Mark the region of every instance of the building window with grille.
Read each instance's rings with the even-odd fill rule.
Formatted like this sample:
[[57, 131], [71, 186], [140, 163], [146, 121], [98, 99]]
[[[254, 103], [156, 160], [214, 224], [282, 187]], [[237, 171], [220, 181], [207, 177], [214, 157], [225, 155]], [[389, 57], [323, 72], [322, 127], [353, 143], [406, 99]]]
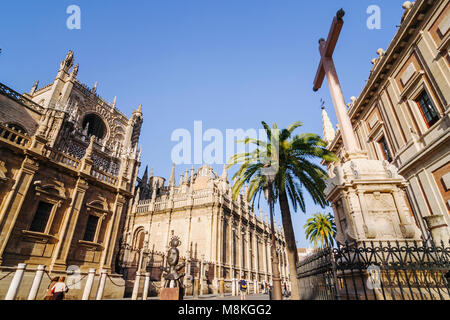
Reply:
[[389, 162], [392, 162], [392, 156], [389, 147], [385, 138], [386, 137], [382, 137], [378, 142], [383, 153], [384, 158]]
[[99, 216], [89, 215], [87, 222], [83, 239], [85, 241], [94, 242], [97, 230], [98, 223], [99, 221]]
[[419, 96], [416, 100], [416, 102], [420, 110], [425, 122], [426, 123], [428, 127], [430, 127], [436, 123], [439, 119], [439, 113], [437, 109], [434, 105], [429, 96], [427, 92], [424, 90]]
[[29, 230], [31, 231], [43, 233], [45, 232], [48, 221], [53, 208], [53, 205], [49, 203], [40, 201], [33, 219]]

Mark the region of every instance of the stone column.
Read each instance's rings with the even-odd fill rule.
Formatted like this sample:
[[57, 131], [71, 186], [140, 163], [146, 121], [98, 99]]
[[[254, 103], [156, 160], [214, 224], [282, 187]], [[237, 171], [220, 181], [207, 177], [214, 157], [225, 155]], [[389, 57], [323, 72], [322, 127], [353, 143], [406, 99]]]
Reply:
[[229, 242], [230, 248], [229, 253], [230, 251], [230, 257], [229, 261], [230, 269], [230, 274], [229, 278], [231, 279], [235, 277], [235, 269], [236, 265], [235, 258], [235, 232], [234, 219], [230, 218], [230, 225], [229, 230], [230, 238]]
[[259, 280], [260, 265], [259, 262], [259, 238], [260, 237], [256, 236], [256, 228], [255, 230], [255, 264], [256, 272], [255, 281], [258, 282]]
[[217, 252], [218, 232], [217, 228], [218, 218], [218, 209], [216, 206], [213, 210], [212, 218], [211, 222], [212, 226], [212, 234], [211, 241], [210, 256], [210, 260], [216, 264], [216, 266], [218, 261], [217, 256]]
[[189, 252], [190, 248], [191, 231], [192, 217], [192, 208], [189, 208], [187, 213], [187, 217], [185, 219], [186, 222], [188, 227], [187, 229], [186, 238], [186, 250], [190, 253], [187, 255], [191, 256], [193, 252]]
[[284, 281], [285, 276], [284, 269], [285, 268], [284, 259], [283, 247], [280, 244], [279, 253], [280, 269], [280, 276]]
[[137, 271], [141, 271], [142, 267], [143, 258], [144, 254], [144, 250], [142, 247], [139, 251], [139, 253], [138, 266]]
[[267, 283], [268, 277], [268, 268], [267, 251], [267, 240], [266, 236], [264, 236], [263, 243], [263, 254], [264, 264], [265, 280]]
[[194, 299], [198, 299], [199, 295], [200, 287], [199, 282], [199, 278], [197, 277], [195, 277], [194, 280], [193, 295]]
[[225, 240], [223, 244], [224, 248], [223, 253], [223, 262], [225, 268], [225, 265], [231, 265], [230, 262], [230, 239], [231, 241], [230, 232], [230, 224], [231, 218], [229, 219], [225, 219], [224, 222], [224, 226]]
[[164, 245], [165, 246], [164, 249], [165, 250], [169, 248], [170, 236], [170, 230], [172, 217], [173, 209], [173, 200], [169, 200], [168, 203], [170, 210], [168, 213], [167, 230]]
[[206, 217], [208, 222], [207, 225], [209, 226], [207, 235], [207, 239], [210, 240], [206, 242], [205, 251], [205, 257], [206, 261], [211, 261], [213, 260], [212, 249], [214, 239], [213, 236], [213, 222], [214, 218], [212, 213]]
[[133, 300], [137, 300], [140, 284], [140, 279], [141, 275], [140, 271], [137, 271], [133, 287], [132, 295], [131, 299]]
[[30, 290], [27, 300], [35, 300], [41, 283], [45, 269], [45, 265], [38, 265], [36, 273]]
[[59, 268], [57, 269], [66, 270], [66, 262], [73, 237], [78, 219], [79, 214], [83, 203], [86, 192], [89, 186], [87, 182], [80, 178], [79, 178], [76, 185], [75, 189], [71, 197], [72, 201], [63, 218], [60, 236], [58, 241], [55, 247], [54, 253], [52, 257], [52, 262], [49, 269]]
[[249, 272], [249, 274], [247, 278], [250, 279], [250, 275], [252, 271], [253, 266], [252, 263], [251, 241], [249, 240], [251, 239], [250, 234], [250, 227], [249, 227], [247, 228], [246, 229], [247, 247], [246, 254], [247, 252], [247, 263], [248, 261], [247, 269]]
[[114, 253], [120, 221], [121, 215], [122, 217], [122, 212], [125, 201], [124, 197], [118, 193], [116, 196], [115, 205], [115, 209], [111, 218], [108, 225], [104, 242], [106, 245], [103, 251], [102, 256], [100, 267], [105, 268], [111, 270], [113, 261], [112, 260]]
[[200, 286], [199, 291], [200, 289], [200, 295], [202, 295], [204, 291], [204, 262], [202, 258], [200, 262], [199, 276]]
[[289, 259], [287, 259], [287, 252], [286, 247], [283, 248], [285, 260], [286, 261], [285, 268], [285, 275], [288, 280], [289, 283], [290, 279], [289, 264]]
[[415, 222], [412, 221], [412, 217], [410, 216], [409, 211], [405, 201], [405, 197], [399, 189], [395, 189], [392, 193], [397, 210], [400, 223], [400, 227], [402, 234], [405, 238], [414, 238], [419, 237], [420, 232], [418, 228], [416, 227]]
[[[223, 279], [223, 244], [223, 238], [224, 218], [221, 212], [219, 219], [218, 220], [218, 248], [217, 252], [218, 262], [217, 271], [218, 269], [217, 275], [218, 280]], [[219, 292], [220, 290], [220, 283], [219, 285]]]
[[150, 281], [150, 273], [146, 271], [145, 276], [144, 289], [143, 294], [143, 298], [141, 298], [145, 301], [147, 300], [148, 296]]
[[183, 281], [186, 288], [189, 286], [187, 285], [191, 285], [189, 278], [189, 276], [191, 273], [191, 266], [190, 257], [191, 256], [187, 255], [186, 260], [186, 265], [185, 267], [186, 273]]
[[219, 295], [220, 297], [224, 297], [225, 291], [225, 285], [223, 277], [219, 280]]
[[430, 216], [423, 217], [431, 234], [433, 241], [436, 246], [441, 246], [443, 242], [445, 248], [449, 246], [450, 237], [449, 232], [449, 228], [447, 224], [443, 215], [434, 215]]
[[11, 190], [5, 197], [4, 204], [0, 213], [0, 264], [1, 264], [4, 251], [8, 242], [11, 233], [15, 225], [23, 204], [24, 199], [28, 193], [31, 183], [38, 168], [38, 163], [26, 156], [19, 171], [16, 175], [14, 184]]
[[83, 293], [82, 300], [89, 300], [89, 299], [95, 276], [96, 269], [92, 268], [90, 270], [89, 268], [89, 273], [86, 281], [85, 288]]
[[13, 278], [10, 284], [9, 288], [5, 297], [5, 300], [13, 300], [15, 299], [21, 283], [22, 281], [26, 266], [26, 264], [22, 263], [18, 264], [18, 265]]
[[236, 293], [236, 289], [235, 284], [236, 280], [233, 276], [232, 281], [232, 296], [236, 296], [237, 295]]
[[104, 288], [105, 286], [107, 273], [108, 271], [104, 269], [102, 269], [100, 273], [101, 273], [100, 278], [99, 286], [97, 292], [96, 300], [102, 300], [103, 296]]
[[242, 224], [240, 219], [237, 233], [237, 241], [238, 243], [236, 247], [237, 249], [237, 254], [239, 261], [239, 273], [237, 278], [239, 279], [242, 275], [243, 263], [243, 258], [242, 253], [243, 255], [242, 241], [243, 237], [242, 228]]
[[243, 273], [247, 266], [247, 262], [248, 263], [245, 258], [246, 251], [245, 248], [245, 228], [243, 229], [241, 229], [241, 233], [240, 246], [241, 249], [240, 254], [240, 258], [242, 263], [241, 266], [241, 273], [239, 276], [239, 280], [243, 275]]

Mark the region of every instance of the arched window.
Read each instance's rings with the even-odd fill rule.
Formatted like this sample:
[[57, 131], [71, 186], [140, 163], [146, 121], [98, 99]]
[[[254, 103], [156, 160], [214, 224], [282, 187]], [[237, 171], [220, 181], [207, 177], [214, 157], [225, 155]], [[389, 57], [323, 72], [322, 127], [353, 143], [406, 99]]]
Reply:
[[93, 113], [86, 115], [83, 121], [82, 126], [84, 130], [88, 124], [88, 133], [87, 131], [88, 136], [94, 135], [95, 136], [100, 139], [104, 138], [106, 134], [106, 126], [101, 117]]
[[141, 249], [144, 247], [145, 233], [143, 228], [139, 228], [135, 233], [134, 242], [134, 249]]

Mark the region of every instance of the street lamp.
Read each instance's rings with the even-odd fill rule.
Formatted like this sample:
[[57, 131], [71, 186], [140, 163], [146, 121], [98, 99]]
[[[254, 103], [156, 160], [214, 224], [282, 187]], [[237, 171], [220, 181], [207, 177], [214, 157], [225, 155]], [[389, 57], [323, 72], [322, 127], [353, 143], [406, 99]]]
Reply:
[[267, 184], [264, 189], [265, 197], [268, 200], [270, 213], [271, 235], [271, 242], [272, 246], [271, 250], [272, 256], [272, 268], [273, 272], [272, 276], [273, 284], [272, 300], [282, 300], [281, 281], [279, 271], [279, 261], [278, 256], [276, 250], [276, 244], [274, 222], [273, 216], [272, 193], [272, 188], [276, 173], [272, 168], [270, 162], [264, 166], [262, 171], [267, 179]]

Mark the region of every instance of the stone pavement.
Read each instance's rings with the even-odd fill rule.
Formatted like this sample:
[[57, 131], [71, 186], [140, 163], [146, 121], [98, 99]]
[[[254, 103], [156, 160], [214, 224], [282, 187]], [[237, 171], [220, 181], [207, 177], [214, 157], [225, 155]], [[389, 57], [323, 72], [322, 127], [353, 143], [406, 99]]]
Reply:
[[[217, 295], [210, 295], [200, 296], [198, 300], [227, 300], [225, 301], [232, 300], [240, 300], [240, 296], [233, 296], [228, 294], [223, 297], [221, 297]], [[254, 294], [250, 295], [247, 295], [247, 300], [269, 300], [269, 295], [259, 294], [252, 295]], [[184, 298], [186, 299], [184, 300], [195, 300], [192, 296], [188, 296]]]
[[[240, 296], [233, 296], [229, 293], [224, 296], [225, 297], [221, 297], [217, 294], [213, 294], [203, 295], [200, 296], [196, 299], [192, 296], [186, 296], [184, 297], [184, 301], [195, 300], [210, 300], [236, 301], [240, 300]], [[250, 294], [248, 295], [247, 296], [247, 300], [250, 301], [270, 301], [269, 296], [268, 294]], [[159, 297], [150, 297], [146, 299], [149, 300], [159, 300]], [[112, 299], [115, 300], [131, 300], [131, 298], [124, 298], [122, 299]], [[283, 297], [283, 300], [290, 300], [290, 298]], [[142, 300], [141, 296], [136, 300]], [[105, 299], [108, 300], [110, 299]]]
[[[227, 294], [223, 297], [221, 297], [216, 294], [211, 294], [207, 295], [203, 295], [196, 299], [192, 296], [185, 296], [184, 299], [186, 301], [193, 300], [216, 300], [231, 301], [236, 300], [234, 301], [240, 300], [240, 296], [232, 296], [231, 294]], [[267, 294], [252, 294], [247, 296], [247, 300], [250, 301], [265, 301], [263, 300], [269, 301], [269, 295]], [[159, 300], [159, 297], [149, 297], [148, 300]], [[127, 299], [123, 299], [126, 300], [130, 300], [129, 298]], [[142, 299], [137, 299], [140, 300]]]

